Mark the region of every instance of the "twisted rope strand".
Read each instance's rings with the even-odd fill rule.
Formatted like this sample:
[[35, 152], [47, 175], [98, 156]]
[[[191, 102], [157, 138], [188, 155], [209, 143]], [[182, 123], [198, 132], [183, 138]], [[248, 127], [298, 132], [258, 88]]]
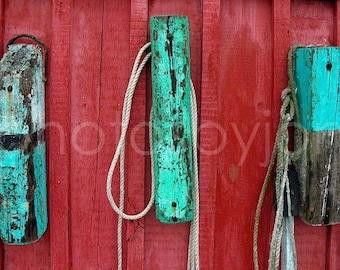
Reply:
[[[291, 163], [295, 163], [300, 157], [303, 144], [307, 143], [306, 137], [303, 137], [303, 131], [300, 126], [300, 118], [297, 97], [297, 87], [295, 81], [295, 72], [296, 50], [305, 46], [299, 45], [295, 45], [290, 48], [288, 56], [288, 87], [282, 91], [282, 103], [280, 113], [280, 121], [276, 135], [272, 154], [271, 158], [260, 194], [256, 210], [253, 237], [253, 253], [254, 269], [259, 270], [258, 259], [258, 238], [259, 222], [266, 191], [275, 165], [276, 164], [275, 192], [278, 202], [275, 219], [270, 248], [270, 256], [268, 264], [268, 269], [273, 270], [279, 269], [280, 251], [280, 247], [282, 239], [282, 235], [284, 226], [288, 226], [289, 236], [289, 240], [292, 246], [293, 266], [297, 270], [297, 259], [294, 235], [294, 218], [291, 213], [291, 208], [290, 191], [288, 173], [288, 167]], [[288, 145], [289, 135], [287, 130], [290, 122], [295, 117], [294, 143], [295, 147], [293, 152], [288, 151]], [[283, 214], [284, 193], [286, 194], [288, 210], [288, 217], [284, 219]]]
[[[140, 59], [143, 53], [150, 45], [150, 43], [145, 44], [138, 54], [132, 71], [130, 80], [127, 89], [124, 101], [122, 117], [122, 127], [121, 136], [113, 159], [111, 163], [110, 168], [108, 173], [106, 190], [109, 202], [115, 212], [120, 216], [125, 219], [131, 220], [135, 220], [145, 216], [152, 206], [154, 199], [154, 184], [152, 180], [151, 194], [150, 199], [145, 209], [141, 212], [133, 215], [129, 215], [123, 212], [116, 204], [113, 198], [112, 193], [112, 178], [116, 164], [120, 156], [121, 159], [120, 162], [120, 199], [124, 198], [124, 162], [125, 144], [125, 140], [126, 134], [130, 119], [131, 105], [134, 92], [137, 82], [141, 72], [152, 53], [148, 53], [143, 60], [139, 66]], [[120, 207], [123, 209], [123, 206]]]
[[[135, 220], [141, 218], [146, 215], [151, 208], [154, 202], [154, 189], [154, 169], [152, 131], [152, 107], [150, 114], [149, 132], [150, 142], [151, 170], [152, 179], [151, 180], [151, 192], [150, 199], [144, 210], [137, 214], [131, 215], [124, 213], [125, 181], [124, 177], [125, 173], [124, 159], [125, 157], [125, 143], [127, 130], [129, 125], [132, 100], [135, 88], [139, 78], [140, 74], [152, 53], [148, 53], [140, 64], [140, 60], [143, 54], [150, 46], [150, 42], [142, 47], [138, 53], [134, 63], [124, 100], [122, 114], [122, 122], [121, 135], [113, 158], [108, 172], [106, 190], [108, 199], [111, 206], [118, 215], [117, 238], [118, 270], [122, 269], [122, 219]], [[191, 90], [190, 94], [191, 110], [192, 131], [193, 143], [193, 156], [194, 160], [193, 164], [194, 174], [194, 183], [193, 190], [195, 202], [194, 218], [190, 226], [190, 231], [188, 251], [188, 257], [187, 270], [199, 270], [199, 194], [198, 171], [197, 148], [197, 108], [195, 90], [191, 80]], [[113, 174], [119, 158], [120, 162], [120, 183], [119, 208], [116, 204], [112, 195], [112, 182]]]
[[195, 202], [194, 217], [193, 221], [191, 222], [190, 229], [190, 234], [188, 250], [188, 261], [187, 270], [197, 270], [200, 268], [199, 261], [199, 185], [198, 168], [197, 145], [197, 129], [198, 125], [197, 114], [197, 107], [195, 91], [193, 84], [191, 80], [191, 90], [190, 94], [191, 108], [192, 132], [193, 144], [193, 156], [194, 162], [193, 160], [194, 176], [194, 185], [193, 190]]
[[[151, 184], [151, 193], [150, 200], [146, 208], [140, 213], [136, 215], [128, 215], [124, 213], [125, 181], [124, 177], [125, 173], [124, 165], [125, 157], [125, 140], [127, 129], [129, 124], [132, 100], [135, 88], [141, 72], [152, 53], [147, 54], [140, 64], [140, 60], [144, 52], [150, 47], [150, 43], [146, 43], [141, 49], [138, 54], [134, 63], [130, 78], [125, 95], [122, 114], [122, 127], [120, 139], [108, 173], [106, 191], [111, 206], [118, 215], [117, 234], [117, 251], [118, 269], [121, 270], [122, 268], [122, 222], [123, 218], [133, 220], [144, 216], [148, 212], [152, 205], [154, 200], [154, 188], [153, 181]], [[119, 207], [117, 207], [112, 195], [112, 179], [115, 167], [118, 161], [120, 158], [120, 182]]]
[[[259, 270], [258, 261], [258, 230], [261, 211], [265, 195], [272, 173], [275, 163], [276, 165], [275, 191], [278, 202], [270, 247], [270, 255], [268, 263], [268, 270], [279, 269], [280, 251], [283, 229], [285, 224], [285, 220], [283, 216], [284, 194], [286, 193], [288, 204], [288, 215], [291, 216], [290, 194], [288, 172], [288, 167], [291, 161], [291, 156], [295, 154], [288, 151], [288, 145], [289, 136], [288, 131], [288, 127], [295, 114], [295, 107], [293, 99], [291, 97], [291, 92], [289, 88], [286, 88], [282, 94], [282, 106], [280, 112], [280, 120], [275, 140], [274, 147], [269, 167], [266, 174], [265, 179], [260, 195], [256, 210], [253, 239], [254, 242], [253, 247], [254, 270]], [[295, 246], [294, 249], [294, 260], [296, 263], [296, 257]], [[291, 222], [287, 225], [291, 226]], [[294, 238], [292, 234], [292, 239]]]

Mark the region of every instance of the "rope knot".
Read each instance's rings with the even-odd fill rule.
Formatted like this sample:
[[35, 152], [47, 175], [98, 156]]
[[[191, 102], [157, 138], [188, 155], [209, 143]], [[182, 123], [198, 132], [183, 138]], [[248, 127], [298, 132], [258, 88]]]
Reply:
[[290, 88], [288, 87], [284, 89], [281, 94], [281, 100], [284, 101], [287, 97], [291, 98], [291, 94], [292, 92]]
[[[263, 185], [261, 191], [256, 210], [253, 238], [253, 251], [254, 269], [259, 270], [258, 259], [258, 233], [261, 210], [274, 167], [276, 167], [277, 178], [275, 184], [277, 197], [279, 201], [275, 219], [271, 242], [268, 269], [273, 270], [279, 269], [279, 263], [281, 254], [280, 250], [281, 246], [283, 232], [289, 233], [288, 237], [291, 245], [290, 255], [293, 259], [293, 264], [288, 268], [297, 270], [297, 262], [294, 235], [294, 224], [293, 217], [288, 215], [287, 220], [283, 215], [283, 204], [285, 196], [287, 196], [288, 210], [290, 214], [289, 206], [290, 207], [288, 196], [290, 194], [289, 189], [289, 180], [287, 176], [289, 165], [297, 160], [301, 152], [302, 146], [302, 136], [301, 132], [299, 111], [297, 99], [297, 87], [295, 81], [295, 53], [298, 47], [304, 47], [301, 45], [295, 45], [290, 48], [288, 56], [288, 86], [282, 92], [281, 97], [282, 103], [280, 111], [280, 120], [275, 139], [274, 147]], [[290, 152], [288, 148], [289, 134], [288, 128], [290, 123], [295, 117], [295, 125], [296, 123], [294, 134], [294, 144], [295, 152]]]

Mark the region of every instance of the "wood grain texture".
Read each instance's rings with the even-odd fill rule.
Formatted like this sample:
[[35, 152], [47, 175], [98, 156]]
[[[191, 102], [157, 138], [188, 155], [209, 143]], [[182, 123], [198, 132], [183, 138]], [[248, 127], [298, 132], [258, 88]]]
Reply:
[[70, 88], [71, 52], [70, 52], [72, 0], [64, 1], [56, 0], [52, 2], [52, 21], [53, 29], [51, 39], [50, 49], [48, 52], [49, 59], [48, 72], [48, 81], [47, 106], [48, 115], [47, 128], [49, 155], [49, 195], [50, 259], [50, 269], [69, 269], [71, 266], [71, 237], [70, 230], [71, 224], [70, 215], [71, 211], [70, 204], [70, 153], [71, 149], [70, 140], [71, 117]]
[[[119, 138], [122, 103], [132, 64], [139, 48], [150, 39], [148, 24], [150, 16], [175, 14], [188, 15], [190, 24], [191, 76], [195, 85], [200, 113], [200, 193], [201, 197], [200, 254], [202, 269], [252, 269], [251, 254], [253, 217], [278, 121], [281, 91], [287, 84], [287, 56], [290, 45], [297, 43], [338, 45], [339, 37], [339, 1], [299, 0], [222, 1], [218, 0], [188, 1], [135, 0], [131, 1], [94, 1], [66, 0], [40, 1], [6, 0], [0, 10], [3, 26], [0, 30], [1, 50], [12, 35], [26, 32], [38, 36], [48, 46], [49, 58], [47, 92], [47, 113], [50, 124], [47, 128], [49, 167], [49, 198], [50, 224], [48, 232], [38, 242], [26, 247], [5, 246], [3, 261], [0, 247], [0, 269], [116, 269], [116, 229], [117, 215], [111, 210], [105, 194], [106, 173]], [[124, 269], [186, 269], [189, 224], [165, 225], [156, 220], [153, 210], [143, 220], [124, 223]], [[151, 104], [151, 75], [148, 69], [142, 76], [136, 91], [126, 159], [127, 196], [126, 209], [129, 213], [139, 212], [149, 198], [150, 176], [150, 161], [144, 150], [148, 142], [145, 132]], [[323, 227], [309, 227], [296, 217], [295, 228], [299, 269], [337, 269], [339, 260], [339, 226]], [[266, 198], [260, 228], [260, 269], [266, 269], [268, 246], [274, 213], [271, 188]], [[113, 186], [117, 187], [119, 174], [114, 174]], [[113, 197], [118, 198], [118, 188], [113, 188]]]
[[333, 26], [334, 40], [332, 45], [335, 46], [339, 46], [340, 42], [340, 6], [339, 1], [336, 1], [333, 6], [334, 14]]
[[0, 205], [1, 239], [7, 244], [13, 244], [20, 245], [29, 244], [38, 240], [47, 229], [47, 199], [46, 176], [46, 152], [45, 129], [45, 84], [44, 79], [45, 55], [43, 47], [23, 43], [10, 45], [1, 60], [0, 105], [0, 132], [1, 136], [0, 143], [0, 161], [1, 167], [0, 174], [1, 180], [0, 189], [1, 207]]
[[332, 45], [334, 42], [334, 26], [335, 2], [331, 1], [325, 1], [291, 0], [291, 10], [290, 14], [291, 18], [291, 29], [290, 33], [291, 37], [291, 44], [301, 44], [308, 45], [312, 44], [327, 45]]
[[[272, 32], [268, 27], [271, 23], [272, 11], [268, 1], [229, 1], [221, 3], [221, 25], [219, 77], [218, 108], [219, 145], [222, 149], [218, 154], [216, 197], [215, 234], [215, 256], [214, 269], [231, 267], [235, 269], [252, 269], [252, 244], [253, 224], [256, 206], [266, 168], [268, 164], [268, 151], [271, 141], [270, 133], [272, 82], [271, 74], [272, 70], [272, 61], [268, 50], [271, 46]], [[265, 264], [267, 260], [265, 251], [270, 231], [269, 219], [272, 208], [271, 198], [266, 201], [260, 226], [259, 252], [260, 256], [260, 268], [266, 268]], [[237, 244], [238, 249], [229, 248]], [[233, 215], [232, 220], [225, 217]], [[223, 135], [225, 140], [224, 148], [223, 145]]]
[[[28, 33], [38, 37], [47, 47], [47, 51], [49, 48], [50, 26], [51, 10], [51, 6], [49, 2], [41, 1], [37, 3], [34, 1], [27, 1], [23, 2], [17, 1], [5, 1], [3, 6], [4, 12], [3, 21], [4, 19], [4, 30], [3, 35], [5, 44], [16, 34]], [[31, 245], [25, 246], [12, 246], [6, 245], [5, 249], [4, 268], [21, 269], [44, 267], [48, 267], [49, 263], [49, 256], [48, 252], [49, 248], [49, 235], [47, 231], [39, 241]], [[48, 93], [48, 86], [45, 87]]]
[[164, 223], [177, 223], [191, 221], [193, 217], [194, 204], [193, 197], [193, 163], [191, 113], [191, 106], [190, 93], [191, 89], [190, 78], [190, 47], [188, 18], [184, 16], [157, 16], [151, 18], [150, 23], [151, 49], [152, 53], [151, 58], [153, 103], [153, 141], [155, 188], [155, 198], [156, 216], [158, 220]]
[[[100, 213], [96, 222], [98, 222], [97, 240], [99, 244], [97, 251], [98, 268], [108, 269], [117, 267], [117, 216], [112, 209], [108, 202], [105, 192], [106, 188], [105, 183], [109, 166], [119, 139], [121, 123], [121, 111], [124, 98], [125, 92], [131, 69], [129, 56], [130, 28], [130, 3], [127, 1], [122, 2], [118, 5], [113, 1], [105, 1], [103, 8], [103, 19], [101, 63], [101, 76], [100, 80], [101, 86], [99, 105], [100, 111], [99, 120], [99, 126], [101, 131], [104, 135], [100, 150], [98, 154], [97, 186], [97, 202]], [[119, 192], [118, 183], [119, 173], [115, 173], [113, 180], [113, 194], [115, 199], [119, 198]], [[124, 241], [124, 254], [127, 254], [126, 247], [126, 241]], [[131, 161], [125, 165], [128, 171]], [[132, 180], [127, 176], [126, 181], [128, 182]], [[140, 177], [135, 181], [142, 181]], [[126, 263], [126, 255], [124, 259]]]
[[274, 128], [273, 133], [279, 122], [279, 111], [277, 108], [281, 101], [281, 92], [287, 85], [287, 58], [290, 46], [292, 45], [291, 37], [292, 33], [291, 26], [291, 0], [279, 1], [281, 0], [274, 0], [273, 5], [273, 47], [272, 51], [273, 61], [272, 60], [273, 68], [273, 91], [272, 112], [272, 116]]
[[296, 51], [296, 66], [295, 79], [297, 86], [297, 97], [302, 128], [306, 129], [307, 132], [311, 131], [316, 132], [323, 131], [340, 130], [340, 113], [338, 93], [339, 82], [338, 81], [338, 76], [340, 69], [339, 63], [340, 55], [340, 49], [336, 47], [327, 47], [323, 48], [301, 48]]
[[326, 263], [326, 269], [337, 269], [338, 266], [340, 262], [339, 258], [340, 246], [340, 239], [339, 235], [340, 231], [340, 226], [338, 225], [333, 225], [328, 227], [327, 228], [327, 242], [325, 243], [326, 249], [326, 259], [325, 257]]
[[[323, 38], [324, 36], [328, 41], [333, 41], [334, 32], [332, 23], [334, 19], [334, 3], [321, 1], [315, 1], [311, 2], [307, 1], [294, 1], [291, 2], [291, 26], [290, 30], [291, 36], [291, 44], [305, 44], [303, 45], [324, 43]], [[296, 219], [295, 233], [296, 237], [296, 243], [298, 258], [298, 267], [302, 269], [308, 269], [312, 264], [315, 269], [326, 269], [328, 244], [327, 241], [327, 227], [313, 227], [305, 225], [301, 222], [298, 223], [299, 219]], [[327, 248], [319, 249], [312, 249], [312, 243], [316, 243], [319, 239]], [[304, 254], [310, 254], [307, 256]]]
[[[98, 158], [103, 140], [103, 136], [98, 121], [101, 107], [99, 103], [101, 91], [101, 51], [102, 37], [103, 1], [73, 1], [71, 47], [72, 52], [71, 57], [72, 66], [71, 69], [70, 99], [71, 105], [71, 149], [70, 156], [71, 160], [70, 183], [71, 228], [72, 244], [71, 246], [72, 264], [80, 268], [96, 268], [100, 265], [98, 253], [100, 249], [99, 228], [98, 229], [100, 215], [99, 200], [100, 192], [98, 185], [100, 183], [97, 176], [98, 169]], [[84, 249], [85, 246], [89, 247]]]
[[[168, 225], [160, 223], [155, 217], [155, 213], [153, 211], [145, 217], [145, 269], [185, 269], [187, 262], [187, 254], [189, 231], [189, 223]], [[196, 94], [199, 102], [200, 91], [201, 87], [200, 83], [201, 77], [201, 54], [202, 50], [201, 37], [201, 7], [199, 1], [187, 2], [178, 0], [174, 1], [149, 1], [149, 17], [154, 16], [178, 14], [188, 16], [189, 22], [190, 46], [191, 76], [196, 90]], [[151, 96], [151, 74], [148, 74], [147, 79], [148, 91], [147, 102], [148, 110], [150, 109], [152, 97]], [[146, 179], [149, 183], [150, 176], [148, 174], [151, 170], [146, 163]], [[146, 192], [146, 198], [149, 198], [149, 188], [147, 185]]]
[[[0, 3], [0, 57], [2, 57], [5, 48], [4, 43], [4, 26], [5, 28], [4, 21], [4, 0], [1, 0]], [[0, 270], [3, 270], [4, 268], [4, 246], [2, 242], [0, 242]]]
[[[327, 253], [328, 248], [327, 247], [328, 243], [327, 240], [327, 231], [326, 227], [314, 227], [308, 226], [299, 218], [295, 218], [295, 240], [296, 244], [298, 265], [298, 269], [327, 269], [326, 263]], [[333, 270], [337, 268], [329, 268]]]
[[4, 18], [5, 14], [5, 0], [1, 0], [0, 3], [0, 39], [1, 43], [0, 50], [0, 55], [2, 56], [5, 50], [4, 31], [5, 33], [5, 22]]
[[339, 224], [339, 218], [339, 179], [340, 175], [338, 171], [339, 164], [340, 142], [340, 132], [337, 130], [334, 131], [308, 132], [308, 146], [304, 149], [301, 157], [299, 161], [299, 179], [301, 183], [301, 196], [299, 214], [303, 221], [310, 225], [324, 225]]
[[296, 55], [296, 69], [295, 78], [297, 86], [297, 96], [302, 129], [305, 130], [308, 141], [307, 147], [302, 147], [301, 152], [300, 163], [298, 167], [301, 189], [300, 216], [306, 223], [311, 225], [334, 224], [339, 223], [340, 219], [339, 214], [338, 198], [339, 190], [339, 173], [337, 169], [339, 166], [339, 142], [340, 114], [338, 92], [339, 83], [338, 81], [339, 67], [338, 62], [340, 58], [338, 47], [327, 47], [325, 48], [302, 48], [297, 50]]
[[[336, 225], [332, 226], [329, 226], [327, 229], [326, 259], [326, 267], [328, 267], [328, 269], [336, 269], [340, 263], [338, 254], [340, 253], [340, 225]], [[334, 10], [334, 41], [333, 46], [339, 46], [340, 44], [340, 2], [336, 1], [333, 8]]]
[[[126, 151], [126, 163], [130, 165], [126, 175], [127, 183], [127, 200], [126, 208], [128, 213], [136, 213], [141, 211], [145, 206], [145, 159], [146, 157], [145, 146], [148, 142], [145, 141], [145, 133], [147, 129], [145, 122], [149, 117], [146, 113], [146, 73], [144, 70], [140, 77], [139, 82], [136, 88], [132, 108], [130, 123], [130, 128], [127, 135], [130, 140]], [[148, 13], [149, 8], [147, 0], [132, 0], [130, 5], [129, 56], [129, 69], [130, 71], [139, 49], [148, 41]], [[127, 269], [133, 269], [137, 264], [141, 270], [145, 269], [145, 257], [144, 253], [145, 247], [144, 241], [145, 237], [145, 230], [144, 219], [140, 219], [132, 222], [127, 222], [125, 239], [127, 247], [126, 250]]]
[[[218, 125], [219, 99], [219, 73], [221, 61], [220, 49], [221, 27], [221, 5], [220, 1], [207, 0], [202, 2], [202, 73], [200, 109], [200, 136], [199, 145], [200, 163], [199, 167], [200, 189], [200, 265], [205, 269], [211, 269], [223, 267], [216, 262], [216, 249], [217, 245], [211, 240], [216, 238], [216, 217], [217, 213], [216, 200], [216, 186], [218, 167], [218, 159], [217, 155], [220, 141]], [[220, 251], [226, 251], [225, 248], [219, 248]]]

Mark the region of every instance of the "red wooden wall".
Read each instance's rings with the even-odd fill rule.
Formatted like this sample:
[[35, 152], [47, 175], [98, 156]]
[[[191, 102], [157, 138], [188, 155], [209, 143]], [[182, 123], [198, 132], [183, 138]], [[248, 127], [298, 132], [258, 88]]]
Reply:
[[[200, 253], [201, 269], [252, 269], [252, 234], [256, 205], [269, 160], [275, 132], [279, 117], [280, 93], [287, 83], [286, 60], [290, 44], [319, 44], [340, 45], [340, 6], [338, 1], [296, 0], [205, 0], [201, 1], [139, 0], [124, 1], [102, 0], [0, 0], [0, 24], [1, 54], [9, 38], [20, 33], [36, 34], [48, 47], [47, 117], [49, 178], [49, 228], [41, 240], [29, 246], [0, 246], [0, 269], [116, 269], [117, 260], [116, 243], [117, 215], [111, 210], [105, 193], [106, 175], [119, 138], [122, 103], [132, 64], [139, 48], [149, 40], [148, 25], [150, 16], [166, 14], [185, 14], [190, 20], [192, 78], [197, 92], [200, 114], [200, 157], [199, 161], [201, 210], [200, 219]], [[152, 210], [144, 219], [124, 223], [124, 264], [127, 269], [186, 269], [189, 224], [167, 225], [158, 223]], [[147, 147], [148, 138], [145, 125], [151, 105], [151, 85], [149, 70], [143, 73], [134, 98], [126, 161], [127, 194], [126, 207], [130, 214], [141, 210], [150, 197], [150, 159], [142, 153]], [[296, 218], [296, 237], [299, 269], [340, 269], [340, 227], [309, 227]], [[259, 251], [260, 269], [266, 269], [270, 236], [273, 225], [272, 185], [265, 201], [260, 227]], [[113, 185], [118, 186], [118, 173], [115, 173]], [[118, 198], [117, 187], [113, 195]]]

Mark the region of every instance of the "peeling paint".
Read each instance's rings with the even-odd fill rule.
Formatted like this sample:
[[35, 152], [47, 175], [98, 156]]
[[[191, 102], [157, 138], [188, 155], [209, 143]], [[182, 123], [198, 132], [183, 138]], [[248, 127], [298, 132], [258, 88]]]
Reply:
[[190, 90], [190, 63], [189, 32], [188, 19], [183, 16], [165, 16], [151, 18], [150, 25], [150, 31], [154, 37], [151, 41], [152, 61], [153, 120], [153, 137], [154, 163], [156, 216], [162, 223], [178, 223], [192, 220], [194, 207], [193, 196], [193, 164]]
[[340, 213], [339, 209], [340, 193], [340, 187], [339, 183], [340, 175], [339, 169], [340, 165], [340, 96], [338, 91], [339, 87], [340, 59], [340, 47], [325, 47], [321, 48], [312, 47], [308, 48], [299, 48], [296, 53], [296, 71], [295, 78], [297, 86], [297, 95], [301, 124], [305, 134], [303, 149], [296, 149], [301, 152], [297, 168], [299, 176], [300, 186], [300, 201], [299, 214], [302, 220], [308, 224], [314, 225], [335, 224], [340, 223]]
[[0, 208], [0, 231], [3, 242], [10, 244], [27, 244], [38, 240], [47, 228], [46, 153], [46, 145], [44, 137], [45, 119], [45, 104], [43, 64], [43, 54], [40, 47], [23, 44], [9, 45], [8, 51], [1, 60], [0, 79], [0, 115], [3, 115], [0, 119], [0, 195], [1, 199]]

